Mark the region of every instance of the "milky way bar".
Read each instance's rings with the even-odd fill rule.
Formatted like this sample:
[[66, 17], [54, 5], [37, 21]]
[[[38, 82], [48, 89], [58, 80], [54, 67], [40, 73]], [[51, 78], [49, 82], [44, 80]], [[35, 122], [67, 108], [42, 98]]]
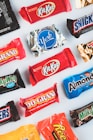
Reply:
[[70, 49], [69, 48], [65, 48], [64, 50], [57, 54], [49, 58], [47, 58], [47, 59], [40, 62], [39, 63], [32, 66], [29, 66], [30, 77], [30, 81], [32, 85], [34, 85], [38, 83], [40, 81], [53, 75], [65, 69], [71, 67], [75, 67], [73, 66], [77, 65], [77, 63], [74, 56], [73, 55]]
[[87, 6], [91, 4], [93, 4], [93, 0], [75, 0], [76, 2], [76, 8], [81, 8]]
[[22, 79], [18, 69], [16, 69], [14, 73], [0, 77], [0, 94], [1, 94], [15, 90], [21, 88], [25, 88], [25, 85]]
[[52, 1], [48, 0], [47, 1], [45, 0], [44, 1], [37, 3], [33, 5], [31, 5], [27, 7], [22, 7], [19, 12], [20, 12], [20, 15], [27, 21], [31, 23], [34, 23], [35, 22], [46, 18], [57, 14], [63, 12], [67, 12], [71, 10], [71, 5], [69, 0], [56, 0], [58, 1], [54, 0], [50, 0]]
[[14, 103], [14, 101], [12, 101], [8, 102], [5, 106], [0, 107], [0, 125], [2, 125], [9, 122], [16, 121], [20, 119], [20, 117], [18, 113], [17, 109]]
[[93, 119], [93, 102], [90, 103], [82, 107], [75, 110], [71, 110], [70, 113], [70, 115], [73, 121], [74, 126], [77, 127], [78, 127], [88, 122], [92, 119]]
[[31, 31], [27, 38], [29, 46], [33, 55], [38, 56], [42, 53], [43, 53], [49, 50], [54, 48], [61, 47], [64, 43], [65, 39], [61, 32], [56, 28], [54, 24], [52, 26], [48, 26], [41, 29], [37, 29], [33, 31]]
[[19, 28], [19, 25], [15, 15], [10, 4], [9, 0], [0, 0], [0, 35], [2, 35], [6, 33], [10, 32]]
[[71, 19], [67, 19], [67, 26], [71, 34], [77, 38], [81, 36], [80, 35], [92, 30], [93, 28], [93, 13], [91, 13], [91, 14], [83, 16], [83, 17], [73, 20]]

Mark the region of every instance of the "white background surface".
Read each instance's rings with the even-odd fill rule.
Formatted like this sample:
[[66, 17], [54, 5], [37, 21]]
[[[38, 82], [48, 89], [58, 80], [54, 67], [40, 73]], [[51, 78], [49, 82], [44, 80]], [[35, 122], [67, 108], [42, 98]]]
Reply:
[[[93, 127], [93, 120], [77, 128], [74, 128], [71, 122], [71, 119], [69, 114], [69, 110], [72, 110], [83, 106], [93, 101], [93, 89], [87, 90], [89, 91], [84, 92], [78, 97], [73, 99], [69, 99], [67, 98], [63, 89], [62, 84], [63, 79], [71, 75], [79, 73], [83, 71], [92, 67], [93, 67], [93, 59], [90, 61], [86, 63], [81, 59], [77, 50], [76, 45], [80, 43], [86, 43], [92, 40], [93, 40], [93, 31], [88, 32], [82, 35], [78, 39], [71, 35], [68, 30], [66, 24], [66, 19], [69, 18], [75, 19], [87, 14], [91, 13], [93, 9], [93, 5], [91, 5], [81, 9], [75, 9], [75, 0], [71, 0], [72, 10], [71, 12], [66, 13], [62, 13], [40, 21], [33, 24], [32, 25], [26, 21], [20, 16], [18, 12], [22, 6], [28, 6], [41, 1], [39, 0], [19, 0], [21, 1], [14, 0], [10, 0], [14, 11], [17, 17], [17, 19], [20, 25], [20, 29], [17, 30], [6, 34], [0, 37], [0, 47], [2, 47], [8, 43], [12, 40], [18, 37], [20, 37], [24, 46], [24, 48], [26, 52], [26, 56], [27, 57], [22, 60], [15, 60], [1, 66], [0, 67], [0, 76], [1, 76], [13, 73], [17, 67], [21, 73], [23, 79], [25, 83], [26, 87], [25, 89], [21, 89], [0, 95], [0, 106], [1, 106], [5, 105], [8, 101], [13, 100], [14, 100], [16, 104], [21, 118], [19, 121], [15, 122], [8, 123], [4, 125], [0, 126], [0, 134], [8, 132], [14, 130], [22, 125], [33, 123], [35, 124], [39, 121], [56, 113], [66, 112], [65, 113], [70, 124], [74, 132], [78, 138], [80, 140], [93, 140], [93, 131], [92, 133]], [[31, 65], [35, 64], [59, 52], [65, 48], [69, 47], [72, 51], [76, 59], [78, 64], [76, 67], [70, 68], [60, 72], [55, 75], [40, 82], [37, 85], [33, 86], [29, 83], [29, 77], [28, 66]], [[67, 40], [66, 39], [65, 45], [60, 48], [55, 49], [48, 52], [36, 58], [32, 55], [26, 41], [27, 34], [31, 31], [35, 29], [44, 27], [48, 25], [50, 25], [54, 24], [60, 29]], [[28, 97], [46, 89], [52, 86], [57, 81], [57, 85], [59, 97], [59, 103], [55, 103], [39, 111], [28, 117], [24, 117], [24, 112], [25, 110], [21, 107], [19, 105], [19, 101], [20, 97]]]

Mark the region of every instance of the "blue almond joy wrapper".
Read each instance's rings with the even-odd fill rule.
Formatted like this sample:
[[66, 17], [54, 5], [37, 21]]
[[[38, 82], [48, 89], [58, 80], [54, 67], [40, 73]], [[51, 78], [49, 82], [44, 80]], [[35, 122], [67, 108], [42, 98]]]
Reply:
[[69, 77], [63, 80], [63, 84], [66, 94], [69, 99], [77, 97], [83, 92], [93, 87], [93, 68], [91, 68], [83, 72]]

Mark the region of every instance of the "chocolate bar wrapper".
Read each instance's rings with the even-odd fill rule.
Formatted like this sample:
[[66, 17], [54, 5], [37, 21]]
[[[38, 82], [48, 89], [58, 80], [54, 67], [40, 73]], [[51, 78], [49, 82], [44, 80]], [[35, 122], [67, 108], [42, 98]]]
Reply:
[[63, 86], [66, 94], [69, 99], [71, 99], [77, 97], [82, 93], [87, 90], [93, 88], [93, 68], [91, 68], [81, 73], [73, 75], [69, 77], [64, 79], [63, 82]]
[[15, 30], [19, 28], [20, 28], [19, 24], [14, 13], [10, 4], [10, 1], [8, 0], [0, 0], [0, 35], [2, 35]]
[[92, 59], [93, 55], [93, 41], [91, 41], [85, 44], [81, 44], [77, 45], [77, 48], [79, 52], [81, 57], [82, 57], [85, 62], [87, 62]]
[[50, 50], [51, 49], [55, 48], [60, 47], [64, 44], [65, 38], [60, 31], [56, 28], [54, 24], [52, 26], [48, 26], [41, 29], [38, 29], [31, 32], [30, 33], [27, 38], [29, 47], [30, 47], [31, 51], [33, 55], [37, 56], [42, 55], [40, 54]]
[[80, 108], [73, 110], [70, 111], [70, 115], [72, 119], [74, 127], [78, 127], [88, 122], [93, 119], [93, 102], [90, 103]]
[[29, 125], [25, 125], [21, 126], [15, 130], [12, 131], [5, 134], [0, 134], [0, 140], [40, 140], [40, 137], [37, 128], [36, 130], [36, 126], [32, 124], [27, 124]]
[[92, 13], [88, 15], [86, 15], [84, 16], [74, 20], [70, 19], [67, 19], [67, 26], [70, 32], [74, 37], [79, 38], [80, 36], [81, 35], [89, 31], [93, 30], [93, 13]]
[[47, 1], [45, 0], [44, 1], [37, 3], [36, 4], [25, 7], [25, 6], [21, 8], [19, 12], [20, 14], [23, 18], [24, 19], [30, 23], [32, 24], [33, 23], [46, 18], [57, 14], [63, 12], [67, 12], [72, 10], [71, 5], [69, 0], [56, 0], [58, 1], [54, 0], [50, 0], [52, 1], [48, 0]]
[[39, 63], [32, 66], [29, 66], [30, 78], [30, 83], [34, 86], [36, 84], [40, 81], [53, 75], [67, 68], [73, 67], [77, 65], [77, 63], [73, 54], [69, 48], [66, 48], [59, 53], [55, 55], [40, 62]]
[[82, 8], [91, 4], [93, 4], [93, 0], [75, 0], [76, 4], [76, 8]]
[[20, 119], [20, 117], [18, 113], [17, 109], [14, 103], [14, 101], [10, 101], [4, 106], [0, 107], [0, 125], [2, 125], [6, 123], [16, 121]]
[[44, 119], [45, 120], [42, 120], [37, 123], [37, 127], [39, 131], [44, 137], [45, 140], [78, 140], [78, 139], [72, 130], [68, 121], [66, 117], [65, 113], [61, 113], [59, 114], [55, 114], [49, 117]]
[[20, 73], [18, 69], [16, 69], [14, 73], [0, 77], [0, 94], [1, 94], [15, 90], [21, 88], [25, 88], [25, 85], [21, 77]]

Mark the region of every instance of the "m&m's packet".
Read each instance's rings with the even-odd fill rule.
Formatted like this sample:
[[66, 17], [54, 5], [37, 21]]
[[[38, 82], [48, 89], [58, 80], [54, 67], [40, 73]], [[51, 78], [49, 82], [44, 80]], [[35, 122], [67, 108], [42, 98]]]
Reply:
[[0, 35], [2, 35], [15, 30], [21, 27], [19, 25], [17, 19], [13, 11], [9, 0], [0, 0]]
[[93, 57], [93, 41], [91, 41], [85, 44], [82, 43], [82, 44], [77, 45], [77, 48], [81, 57], [82, 57], [85, 62], [86, 62], [92, 59]]
[[40, 54], [50, 50], [51, 49], [55, 48], [60, 47], [64, 44], [65, 38], [61, 32], [56, 28], [54, 24], [52, 26], [48, 26], [41, 29], [37, 29], [33, 31], [31, 31], [27, 38], [29, 47], [30, 47], [32, 54], [36, 56], [39, 56]]
[[71, 128], [69, 123], [66, 117], [65, 113], [62, 113], [58, 114], [54, 114], [54, 115], [50, 117], [40, 121], [40, 122], [37, 123], [37, 127], [39, 131], [43, 136], [45, 140], [78, 140], [78, 139], [75, 135]]
[[71, 5], [69, 0], [56, 0], [58, 1], [54, 0], [45, 0], [43, 1], [30, 6], [24, 7], [21, 8], [19, 12], [22, 17], [27, 21], [31, 23], [33, 23], [46, 18], [57, 14], [63, 12], [67, 12], [72, 10]]
[[93, 13], [89, 13], [91, 14], [86, 15], [74, 20], [71, 19], [67, 19], [67, 26], [70, 32], [74, 37], [79, 38], [80, 36], [81, 35], [92, 30], [93, 30]]
[[0, 134], [0, 140], [40, 140], [40, 137], [38, 132], [35, 126], [36, 125], [30, 124], [26, 125], [24, 125], [20, 127], [15, 130], [12, 131], [5, 134]]
[[2, 65], [16, 59], [22, 59], [26, 56], [25, 51], [24, 49], [21, 41], [20, 38], [17, 38], [11, 41], [11, 42], [4, 46], [5, 47], [0, 48], [0, 65]]
[[93, 4], [93, 0], [75, 0], [76, 4], [76, 8], [82, 8], [91, 4]]
[[64, 50], [57, 54], [49, 58], [47, 58], [47, 59], [40, 62], [39, 63], [32, 66], [29, 66], [30, 77], [30, 81], [33, 86], [39, 82], [40, 81], [53, 75], [67, 68], [76, 66], [77, 64], [77, 63], [74, 56], [73, 55], [70, 49], [69, 48], [65, 48]]
[[43, 91], [27, 98], [20, 98], [20, 105], [25, 108], [25, 116], [27, 116], [31, 115], [37, 111], [38, 111], [43, 108], [53, 103], [58, 102], [59, 102], [57, 89], [57, 85], [55, 83], [54, 86], [50, 87], [50, 88]]
[[73, 98], [78, 96], [83, 92], [91, 88], [93, 88], [93, 68], [91, 68], [83, 72], [69, 77], [63, 80], [63, 84], [65, 91], [66, 94], [68, 98]]
[[0, 94], [1, 94], [15, 90], [21, 88], [25, 88], [25, 85], [21, 77], [21, 75], [18, 69], [16, 69], [14, 73], [10, 74], [0, 77]]
[[84, 106], [74, 110], [70, 110], [70, 115], [72, 119], [74, 127], [78, 127], [88, 122], [93, 119], [93, 102], [90, 103]]
[[[5, 124], [9, 122], [13, 122], [19, 120], [20, 118], [19, 114], [15, 105], [14, 101], [10, 101], [7, 103], [5, 104], [7, 105], [0, 107], [0, 125], [1, 125]], [[0, 139], [2, 140], [1, 137]]]

